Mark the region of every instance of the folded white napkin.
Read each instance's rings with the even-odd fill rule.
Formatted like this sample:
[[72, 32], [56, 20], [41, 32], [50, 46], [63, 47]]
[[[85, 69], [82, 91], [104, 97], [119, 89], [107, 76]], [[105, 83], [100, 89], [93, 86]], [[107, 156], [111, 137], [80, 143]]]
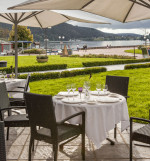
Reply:
[[106, 97], [99, 97], [97, 100], [97, 101], [107, 103], [112, 103], [117, 102], [121, 99], [112, 97], [104, 96]]
[[92, 96], [93, 95], [97, 95], [102, 96], [107, 95], [111, 92], [108, 91], [104, 92], [105, 91], [100, 91], [98, 94], [98, 91], [91, 91]]
[[84, 100], [77, 98], [72, 99], [74, 98], [68, 98], [70, 99], [67, 98], [65, 98], [61, 100], [62, 102], [67, 103], [75, 104], [84, 102]]
[[75, 93], [71, 92], [68, 94], [68, 92], [59, 92], [58, 95], [65, 96], [76, 96], [80, 93], [77, 91], [73, 92]]

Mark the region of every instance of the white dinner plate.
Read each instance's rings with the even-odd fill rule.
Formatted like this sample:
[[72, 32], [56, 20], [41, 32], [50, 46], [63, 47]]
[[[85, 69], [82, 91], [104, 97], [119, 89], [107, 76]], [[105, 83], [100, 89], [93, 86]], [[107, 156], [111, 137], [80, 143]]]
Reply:
[[61, 100], [62, 102], [67, 103], [73, 104], [84, 103], [84, 100], [77, 98], [72, 99], [74, 98], [69, 99], [71, 98], [67, 99], [69, 98], [65, 98]]
[[76, 96], [80, 93], [77, 91], [73, 92], [75, 93], [71, 92], [68, 94], [68, 92], [59, 92], [58, 95], [63, 96]]
[[56, 95], [55, 98], [58, 99], [63, 99], [64, 97], [60, 95]]
[[95, 104], [97, 102], [94, 100], [90, 100], [85, 103], [89, 104]]
[[120, 99], [115, 97], [111, 97], [105, 96], [107, 97], [101, 97], [97, 99], [98, 102], [107, 103], [114, 103], [120, 101]]
[[110, 92], [109, 91], [103, 92], [105, 91], [100, 91], [98, 94], [98, 91], [91, 91], [92, 96], [93, 95], [98, 95], [96, 96], [100, 95], [98, 96], [104, 96], [109, 94]]

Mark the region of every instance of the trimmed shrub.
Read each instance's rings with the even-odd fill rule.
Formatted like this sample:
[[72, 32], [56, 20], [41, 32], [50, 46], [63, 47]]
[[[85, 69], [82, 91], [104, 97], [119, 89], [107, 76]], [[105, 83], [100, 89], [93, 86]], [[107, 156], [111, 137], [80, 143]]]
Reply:
[[108, 65], [123, 64], [135, 63], [142, 62], [150, 62], [150, 58], [146, 58], [148, 59], [139, 59], [125, 60], [117, 60], [107, 61], [103, 61], [89, 62], [82, 62], [83, 66], [87, 67], [96, 66]]
[[98, 55], [94, 54], [91, 54], [87, 55], [82, 55], [84, 56], [76, 55], [72, 55], [68, 57], [73, 57], [86, 58], [108, 58], [121, 59], [133, 59], [133, 56], [129, 56], [115, 55], [108, 55], [100, 54]]
[[46, 51], [42, 49], [28, 49], [23, 51], [25, 52], [23, 53], [32, 54], [46, 54]]
[[38, 59], [48, 59], [48, 56], [46, 55], [40, 55], [35, 57]]
[[106, 71], [106, 68], [102, 67], [97, 67], [93, 68], [90, 68], [78, 70], [66, 71], [61, 72], [61, 77], [71, 77], [79, 75], [83, 75], [95, 73], [104, 72]]
[[[95, 68], [90, 68], [78, 70], [66, 71], [60, 72], [62, 73], [58, 72], [54, 72], [40, 73], [32, 73], [31, 75], [31, 79], [29, 80], [34, 81], [42, 80], [51, 79], [62, 78], [67, 77], [71, 77], [79, 75], [83, 75], [95, 73], [104, 72], [106, 71], [106, 68], [102, 67], [93, 67]], [[24, 74], [17, 77], [21, 79], [26, 79], [27, 75], [28, 74]]]
[[[40, 71], [55, 70], [62, 69], [66, 69], [67, 68], [67, 64], [47, 64], [45, 65], [38, 65], [28, 66], [18, 67], [18, 71], [19, 73], [26, 72]], [[8, 74], [12, 72], [11, 68], [5, 67], [4, 68], [0, 68], [1, 71], [4, 71], [4, 69], [7, 73]], [[14, 68], [13, 66], [13, 70], [14, 72]]]
[[150, 63], [145, 63], [147, 64], [135, 64], [131, 65], [133, 64], [129, 65], [127, 65], [123, 68], [126, 69], [131, 69], [144, 68], [150, 68]]
[[[48, 72], [46, 73], [32, 73], [31, 76], [30, 81], [44, 80], [49, 79], [53, 79], [60, 78], [60, 72]], [[27, 74], [23, 74], [23, 75], [18, 76], [18, 78], [22, 79], [26, 79], [27, 78]]]

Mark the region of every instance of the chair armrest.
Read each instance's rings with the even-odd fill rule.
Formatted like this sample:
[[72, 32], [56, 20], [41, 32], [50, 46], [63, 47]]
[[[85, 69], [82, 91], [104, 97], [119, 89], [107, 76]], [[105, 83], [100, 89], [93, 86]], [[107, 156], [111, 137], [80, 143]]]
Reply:
[[146, 122], [150, 123], [150, 120], [144, 119], [142, 118], [130, 117], [130, 122], [131, 124], [133, 120], [137, 120]]
[[23, 88], [24, 90], [25, 87], [18, 86], [17, 88]]
[[0, 111], [4, 111], [14, 109], [26, 109], [26, 106], [10, 106], [10, 107], [2, 109], [0, 109]]
[[18, 93], [24, 93], [24, 91], [8, 91], [6, 92]]
[[80, 112], [75, 114], [74, 114], [66, 118], [59, 122], [57, 122], [58, 125], [62, 124], [66, 121], [77, 116], [82, 115], [82, 117], [85, 117], [85, 112]]

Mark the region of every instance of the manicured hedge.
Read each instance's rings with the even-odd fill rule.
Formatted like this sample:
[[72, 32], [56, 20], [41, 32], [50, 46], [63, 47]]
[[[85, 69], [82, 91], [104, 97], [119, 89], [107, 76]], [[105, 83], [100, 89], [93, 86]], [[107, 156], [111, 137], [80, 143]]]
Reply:
[[96, 66], [108, 65], [123, 64], [135, 63], [142, 62], [150, 62], [150, 58], [146, 58], [148, 59], [135, 59], [129, 60], [131, 59], [125, 60], [118, 60], [106, 61], [102, 61], [88, 62], [82, 62], [83, 66], [87, 67]]
[[[20, 73], [27, 72], [42, 71], [52, 70], [65, 69], [67, 68], [67, 64], [49, 64], [45, 65], [38, 65], [28, 66], [18, 67], [18, 72]], [[10, 68], [6, 67], [2, 68], [0, 68], [1, 71], [4, 71], [4, 69], [7, 73], [8, 74], [12, 72]], [[13, 70], [14, 72], [14, 68], [13, 66]]]
[[92, 68], [88, 68], [79, 70], [65, 71], [61, 72], [61, 77], [70, 77], [80, 75], [84, 75], [94, 73], [105, 72], [106, 70], [106, 68], [102, 67], [96, 67]]
[[[106, 71], [106, 68], [102, 67], [93, 67], [95, 68], [90, 68], [78, 70], [66, 71], [60, 72], [62, 73], [58, 72], [54, 72], [40, 73], [35, 73], [31, 74], [31, 81], [35, 81], [49, 79], [54, 79], [58, 78], [71, 77], [79, 75], [83, 75], [95, 73], [104, 72]], [[27, 75], [28, 74], [23, 74], [24, 75], [20, 75], [18, 78], [22, 79], [26, 79]]]
[[68, 57], [73, 57], [86, 58], [108, 58], [121, 59], [133, 59], [133, 56], [129, 56], [117, 55], [111, 55], [97, 54], [99, 55], [94, 54], [91, 54], [87, 55], [82, 55], [84, 56], [76, 55], [71, 55]]
[[123, 68], [126, 69], [131, 69], [144, 68], [150, 68], [150, 63], [145, 63], [147, 64], [135, 64], [127, 65]]
[[46, 51], [42, 49], [26, 49], [28, 50], [24, 50], [23, 55], [24, 53], [27, 54], [25, 53], [30, 54], [46, 54]]

